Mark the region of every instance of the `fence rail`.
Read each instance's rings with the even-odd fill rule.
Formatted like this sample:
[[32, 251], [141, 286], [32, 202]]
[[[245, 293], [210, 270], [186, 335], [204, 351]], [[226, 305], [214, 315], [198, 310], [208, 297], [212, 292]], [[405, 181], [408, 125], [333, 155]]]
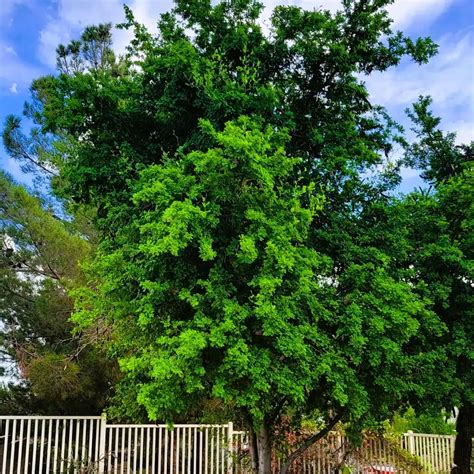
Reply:
[[[199, 424], [177, 424], [171, 430], [165, 425], [135, 424], [109, 424], [104, 417], [0, 416], [0, 474], [224, 474], [247, 474], [249, 470], [249, 455], [247, 435], [242, 431], [234, 431], [232, 423], [221, 425]], [[352, 473], [371, 474], [382, 472], [437, 474], [448, 474], [451, 468], [454, 448], [454, 436], [447, 436], [420, 434], [408, 432], [400, 440], [392, 441], [376, 436], [367, 436], [360, 447], [354, 448], [344, 436], [331, 434], [311, 447], [292, 467], [292, 474], [318, 474], [335, 472], [336, 467], [345, 466], [350, 468]], [[280, 462], [278, 455], [274, 460], [274, 471], [278, 472]]]

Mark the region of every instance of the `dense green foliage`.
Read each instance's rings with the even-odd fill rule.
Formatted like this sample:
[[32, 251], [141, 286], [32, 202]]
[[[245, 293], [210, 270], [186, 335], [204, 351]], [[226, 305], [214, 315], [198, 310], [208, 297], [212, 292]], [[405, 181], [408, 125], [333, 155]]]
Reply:
[[425, 293], [431, 301], [433, 310], [448, 329], [440, 340], [429, 338], [424, 342], [425, 347], [441, 345], [447, 354], [446, 362], [439, 367], [438, 386], [427, 395], [433, 400], [450, 411], [457, 406], [459, 410], [456, 428], [458, 433], [454, 458], [459, 473], [470, 473], [470, 462], [474, 432], [474, 155], [474, 144], [455, 146], [455, 134], [444, 134], [439, 128], [440, 120], [429, 111], [430, 98], [420, 98], [410, 115], [414, 122], [418, 140], [409, 147], [407, 155], [410, 164], [422, 170], [424, 178], [434, 186], [427, 192], [414, 193], [406, 198], [402, 205], [407, 218], [405, 224], [409, 232], [410, 249], [407, 261], [415, 270], [412, 280], [417, 286], [421, 281], [425, 287]]
[[444, 411], [436, 415], [421, 414], [417, 415], [413, 408], [410, 408], [403, 413], [398, 413], [394, 416], [391, 424], [387, 427], [387, 431], [400, 435], [410, 431], [417, 433], [430, 433], [444, 435], [451, 435], [455, 434], [455, 423], [446, 419], [450, 417], [448, 417]]
[[4, 387], [1, 393], [1, 411], [6, 414], [21, 413], [66, 414], [97, 413], [104, 405], [111, 377], [111, 365], [81, 338], [71, 336], [72, 325], [69, 319], [74, 304], [67, 292], [76, 285], [83, 283], [83, 275], [77, 263], [90, 252], [90, 246], [79, 233], [74, 223], [61, 220], [49, 210], [44, 208], [41, 200], [31, 195], [23, 188], [15, 184], [6, 175], [0, 175], [0, 234], [2, 238], [2, 250], [0, 254], [0, 349], [3, 361], [19, 370], [23, 382], [21, 386]]

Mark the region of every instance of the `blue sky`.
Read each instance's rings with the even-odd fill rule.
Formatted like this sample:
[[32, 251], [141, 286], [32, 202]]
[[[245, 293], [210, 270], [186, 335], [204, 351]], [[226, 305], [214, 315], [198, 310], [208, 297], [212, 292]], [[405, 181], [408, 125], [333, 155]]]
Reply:
[[[474, 138], [474, 0], [396, 0], [389, 10], [395, 21], [394, 27], [404, 31], [412, 36], [429, 35], [440, 45], [440, 54], [427, 65], [421, 67], [405, 60], [400, 66], [385, 73], [373, 75], [366, 80], [374, 101], [385, 106], [393, 117], [402, 123], [406, 123], [403, 111], [421, 94], [434, 96], [434, 112], [443, 118], [442, 126], [446, 130], [458, 132], [458, 142], [467, 142]], [[123, 18], [122, 0], [1, 0], [0, 15], [0, 121], [2, 126], [8, 114], [21, 114], [24, 102], [29, 98], [29, 85], [34, 78], [44, 74], [54, 73], [55, 49], [58, 43], [77, 37], [85, 26], [100, 22], [120, 22]], [[134, 10], [137, 19], [153, 30], [158, 13], [168, 10], [173, 3], [169, 0], [127, 0], [127, 4]], [[340, 0], [264, 0], [266, 18], [276, 4], [294, 4], [310, 9], [321, 7], [337, 10]], [[24, 180], [17, 164], [8, 157], [4, 149], [0, 146], [0, 167], [20, 180]], [[407, 191], [422, 183], [414, 170], [403, 170], [403, 180], [402, 190]], [[119, 31], [115, 33], [115, 48], [122, 52], [128, 40], [127, 32]]]

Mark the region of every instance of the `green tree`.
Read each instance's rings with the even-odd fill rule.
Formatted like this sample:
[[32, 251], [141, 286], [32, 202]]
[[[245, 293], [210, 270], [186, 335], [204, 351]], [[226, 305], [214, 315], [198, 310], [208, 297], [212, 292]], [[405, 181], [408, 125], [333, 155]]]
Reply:
[[[96, 213], [94, 206], [84, 206], [72, 200], [59, 199], [65, 180], [62, 170], [67, 157], [75, 153], [74, 140], [65, 130], [51, 134], [42, 129], [43, 108], [39, 104], [46, 103], [53, 108], [52, 95], [46, 96], [48, 86], [54, 83], [55, 78], [47, 77], [40, 80], [43, 89], [34, 92], [32, 103], [25, 105], [24, 116], [34, 124], [27, 134], [22, 130], [20, 117], [7, 117], [3, 133], [3, 143], [11, 157], [18, 161], [23, 171], [34, 177], [35, 194], [14, 184], [8, 177], [2, 175], [0, 185], [3, 200], [0, 212], [1, 229], [6, 236], [1, 263], [1, 289], [0, 304], [2, 353], [15, 372], [14, 382], [4, 387], [1, 393], [2, 407], [6, 413], [83, 414], [99, 413], [103, 408], [117, 376], [114, 362], [107, 361], [96, 341], [107, 334], [107, 328], [97, 326], [86, 333], [72, 335], [73, 327], [69, 319], [74, 304], [67, 292], [82, 281], [83, 275], [78, 262], [88, 256], [96, 244], [96, 232], [91, 224]], [[111, 49], [111, 24], [87, 27], [79, 41], [57, 47], [57, 66], [61, 73], [70, 75], [107, 70], [109, 74], [116, 75], [121, 67]], [[56, 191], [51, 197], [51, 187]]]
[[403, 204], [408, 219], [406, 223], [411, 247], [406, 264], [415, 267], [412, 283], [420, 288], [420, 283], [425, 286], [424, 292], [432, 302], [432, 308], [448, 329], [442, 339], [428, 340], [424, 344], [443, 345], [447, 355], [446, 364], [440, 365], [438, 383], [444, 385], [431, 393], [439, 407], [451, 411], [458, 406], [457, 433], [454, 461], [458, 468], [452, 472], [471, 473], [472, 440], [474, 433], [474, 242], [474, 163], [473, 144], [456, 146], [454, 133], [445, 134], [439, 129], [440, 119], [434, 116], [430, 110], [431, 99], [422, 97], [409, 114], [414, 122], [417, 139], [407, 150], [408, 163], [420, 169], [425, 180], [431, 185], [431, 189], [407, 196]]
[[[284, 150], [288, 135], [243, 116], [218, 132], [206, 121], [201, 126], [215, 143], [208, 150], [181, 154], [144, 170], [134, 189], [131, 223], [117, 230], [113, 240], [105, 239], [90, 269], [94, 285], [77, 293], [81, 309], [73, 317], [80, 326], [105, 316], [116, 327], [113, 349], [126, 376], [122, 385], [130, 386], [152, 420], [165, 417], [171, 421], [176, 414], [188, 411], [197, 401], [212, 395], [241, 412], [253, 434], [255, 470], [270, 473], [272, 433], [284, 408], [295, 416], [313, 412], [327, 414], [326, 427], [291, 454], [290, 461], [342, 419], [360, 427], [377, 419], [402, 400], [413, 380], [410, 366], [419, 358], [403, 351], [428, 315], [409, 285], [390, 276], [389, 255], [369, 256], [370, 263], [354, 263], [333, 283], [331, 259], [311, 244], [310, 231], [316, 215], [325, 210], [324, 194], [291, 178], [301, 159], [289, 157]], [[343, 299], [337, 295], [345, 287]]]
[[342, 419], [356, 432], [384, 419], [413, 393], [423, 394], [426, 388], [418, 373], [430, 374], [442, 353], [412, 344], [429, 331], [434, 337], [442, 334], [443, 327], [396, 263], [406, 246], [404, 233], [386, 211], [392, 202], [387, 194], [399, 181], [398, 167], [386, 160], [399, 132], [395, 124], [370, 99], [359, 74], [386, 70], [408, 55], [421, 64], [437, 51], [430, 39], [413, 40], [391, 30], [385, 7], [390, 0], [344, 1], [342, 12], [304, 11], [295, 7], [279, 7], [274, 11], [270, 35], [264, 35], [258, 21], [262, 5], [250, 0], [216, 3], [179, 0], [174, 11], [162, 16], [156, 38], [136, 23], [129, 9], [124, 27], [135, 29], [128, 56], [119, 72], [94, 67], [39, 79], [32, 85], [34, 118], [43, 134], [65, 137], [70, 146], [63, 155], [55, 191], [69, 200], [98, 209], [96, 223], [101, 244], [88, 273], [88, 285], [75, 294], [79, 307], [74, 319], [82, 329], [104, 319], [112, 326], [110, 353], [119, 358], [126, 377], [120, 389], [128, 413], [136, 413], [136, 405], [145, 407], [150, 418], [171, 420], [211, 394], [242, 414], [251, 432], [254, 471], [268, 472], [275, 429], [283, 413], [290, 413], [295, 427], [303, 415], [317, 415], [325, 427], [292, 452], [283, 464], [282, 473], [309, 446]]
[[79, 232], [75, 223], [62, 220], [45, 207], [41, 199], [33, 196], [2, 174], [0, 178], [0, 234], [2, 238], [2, 250], [0, 256], [0, 349], [3, 359], [20, 372], [20, 387], [16, 386], [17, 381], [2, 391], [2, 407], [12, 413], [72, 414], [98, 412], [104, 405], [110, 385], [112, 366], [97, 350], [88, 344], [89, 335], [71, 336], [72, 325], [69, 319], [74, 304], [67, 292], [76, 285], [83, 283], [83, 275], [77, 263], [90, 253], [90, 245]]

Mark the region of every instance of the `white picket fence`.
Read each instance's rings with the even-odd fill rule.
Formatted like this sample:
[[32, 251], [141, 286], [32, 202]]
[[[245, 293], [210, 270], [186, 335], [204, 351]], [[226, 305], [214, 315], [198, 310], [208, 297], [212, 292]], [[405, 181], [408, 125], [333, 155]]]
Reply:
[[[248, 444], [245, 431], [234, 431], [232, 423], [221, 425], [175, 425], [171, 431], [167, 425], [154, 425], [108, 424], [105, 418], [97, 417], [0, 416], [0, 462], [1, 474], [183, 474], [248, 474]], [[407, 433], [402, 438], [400, 446], [394, 446], [379, 437], [367, 437], [361, 447], [354, 449], [343, 436], [333, 434], [313, 446], [292, 468], [293, 474], [313, 474], [332, 473], [341, 463], [352, 468], [353, 473], [374, 474], [384, 469], [388, 472], [408, 473], [415, 472], [400, 465], [399, 454], [401, 448], [421, 459], [425, 467], [422, 472], [428, 474], [450, 472], [454, 447], [454, 436], [445, 436]], [[276, 458], [274, 468], [278, 470], [279, 462]]]
[[99, 462], [99, 472], [114, 474], [129, 472], [136, 473], [174, 473], [224, 474], [232, 471], [232, 461], [229, 448], [232, 442], [232, 423], [224, 425], [175, 425], [171, 432], [166, 425], [105, 425], [103, 450], [104, 456]]
[[85, 417], [19, 416], [1, 416], [0, 421], [0, 436], [1, 474], [16, 474], [69, 473], [73, 466], [77, 467], [76, 473], [87, 463], [92, 464], [98, 462], [100, 455], [100, 437], [102, 422], [101, 417]]
[[402, 438], [402, 448], [424, 460], [426, 464], [432, 468], [433, 472], [440, 473], [450, 473], [453, 464], [453, 460], [455, 440], [455, 436], [430, 435], [408, 432]]
[[167, 425], [154, 425], [108, 424], [104, 418], [95, 417], [1, 416], [0, 421], [0, 465], [2, 474], [51, 474], [87, 473], [128, 474], [149, 473], [178, 474], [185, 473], [214, 474], [224, 474], [232, 471], [232, 457], [229, 449], [233, 435], [232, 423], [221, 425], [175, 425], [171, 431]]

